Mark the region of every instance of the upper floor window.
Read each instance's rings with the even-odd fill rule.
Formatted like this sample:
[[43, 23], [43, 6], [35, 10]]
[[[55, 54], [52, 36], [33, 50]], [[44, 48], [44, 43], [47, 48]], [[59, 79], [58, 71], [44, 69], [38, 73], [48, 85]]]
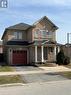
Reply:
[[36, 31], [34, 33], [34, 37], [37, 38], [39, 37], [39, 30], [37, 28]]
[[41, 37], [42, 38], [46, 38], [46, 34], [47, 35], [45, 30], [36, 29], [36, 31], [34, 33], [34, 37], [37, 38]]
[[42, 38], [46, 38], [47, 36], [46, 30], [40, 30], [40, 34]]
[[22, 39], [22, 32], [14, 32], [14, 39]]
[[49, 31], [48, 30], [47, 35], [52, 35], [52, 33], [53, 32]]
[[53, 38], [53, 32], [49, 31], [47, 33], [47, 38]]
[[45, 39], [52, 40], [53, 38], [53, 32], [51, 31], [49, 31], [45, 29], [36, 29], [34, 32], [34, 39], [36, 40], [41, 39], [41, 40]]

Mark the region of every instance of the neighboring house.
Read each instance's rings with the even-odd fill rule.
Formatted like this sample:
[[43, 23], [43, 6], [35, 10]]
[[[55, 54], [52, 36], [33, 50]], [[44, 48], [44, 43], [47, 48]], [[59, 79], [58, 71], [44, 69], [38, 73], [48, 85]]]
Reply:
[[4, 53], [3, 52], [3, 44], [1, 40], [0, 42], [0, 54]]
[[70, 57], [70, 61], [71, 59], [71, 44], [69, 43], [70, 44], [66, 43], [68, 44], [63, 45], [64, 54], [69, 57]]
[[0, 66], [2, 62], [3, 65], [4, 61], [3, 52], [3, 44], [1, 40], [0, 43]]
[[24, 23], [20, 23], [13, 26], [11, 26], [5, 29], [5, 30], [2, 37], [4, 47], [3, 50], [5, 56], [5, 60], [8, 64], [13, 65], [26, 65], [30, 63], [30, 64], [34, 62], [52, 62], [56, 60], [56, 45], [57, 47], [56, 38], [56, 31], [58, 28], [56, 25], [45, 16], [32, 25], [29, 25]]

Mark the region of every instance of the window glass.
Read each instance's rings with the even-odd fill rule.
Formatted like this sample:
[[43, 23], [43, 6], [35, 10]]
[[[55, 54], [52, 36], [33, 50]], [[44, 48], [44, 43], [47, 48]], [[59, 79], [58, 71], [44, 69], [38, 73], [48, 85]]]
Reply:
[[22, 39], [22, 32], [14, 32], [14, 39]]
[[14, 32], [14, 39], [17, 39], [17, 32]]
[[34, 37], [37, 38], [39, 35], [39, 31], [36, 30], [34, 33]]
[[48, 40], [52, 39], [53, 33], [53, 32], [47, 30], [41, 29], [36, 29], [34, 33], [34, 38], [36, 39], [40, 39], [38, 38], [43, 39], [50, 39]]
[[22, 32], [18, 32], [18, 39], [22, 39]]
[[42, 30], [41, 31], [41, 37], [44, 38], [46, 37], [46, 31]]

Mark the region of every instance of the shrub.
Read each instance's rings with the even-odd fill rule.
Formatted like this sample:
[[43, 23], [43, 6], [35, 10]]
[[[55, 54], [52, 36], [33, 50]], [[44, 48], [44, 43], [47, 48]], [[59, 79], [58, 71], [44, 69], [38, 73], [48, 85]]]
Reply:
[[64, 65], [66, 65], [70, 64], [70, 58], [67, 56], [65, 56], [64, 63]]
[[0, 62], [4, 62], [4, 55], [0, 53]]
[[61, 49], [59, 53], [57, 54], [56, 59], [56, 64], [61, 65], [68, 65], [70, 62], [70, 58], [69, 57], [64, 55], [64, 51]]
[[65, 56], [63, 50], [59, 50], [61, 51], [57, 54], [56, 59], [56, 64], [61, 65], [64, 63]]

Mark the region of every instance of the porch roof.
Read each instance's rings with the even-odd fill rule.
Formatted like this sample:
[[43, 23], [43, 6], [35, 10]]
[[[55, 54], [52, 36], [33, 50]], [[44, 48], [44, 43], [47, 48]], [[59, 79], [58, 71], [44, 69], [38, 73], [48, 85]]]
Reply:
[[33, 42], [26, 41], [18, 40], [20, 41], [15, 40], [17, 41], [9, 41], [8, 40], [7, 45], [20, 45], [27, 46], [33, 44]]
[[32, 41], [34, 42], [30, 41], [32, 42], [28, 41], [18, 40], [10, 40], [12, 41], [8, 41], [7, 44], [8, 45], [20, 45], [24, 46], [33, 45], [38, 45], [36, 46], [43, 45], [49, 45], [50, 46], [52, 45], [55, 46], [53, 45], [60, 46], [62, 45], [58, 43], [57, 42], [44, 40], [42, 41]]
[[61, 44], [60, 44], [55, 41], [50, 41], [44, 40], [42, 41], [34, 41], [33, 45], [50, 45], [48, 46], [52, 45], [61, 46]]

